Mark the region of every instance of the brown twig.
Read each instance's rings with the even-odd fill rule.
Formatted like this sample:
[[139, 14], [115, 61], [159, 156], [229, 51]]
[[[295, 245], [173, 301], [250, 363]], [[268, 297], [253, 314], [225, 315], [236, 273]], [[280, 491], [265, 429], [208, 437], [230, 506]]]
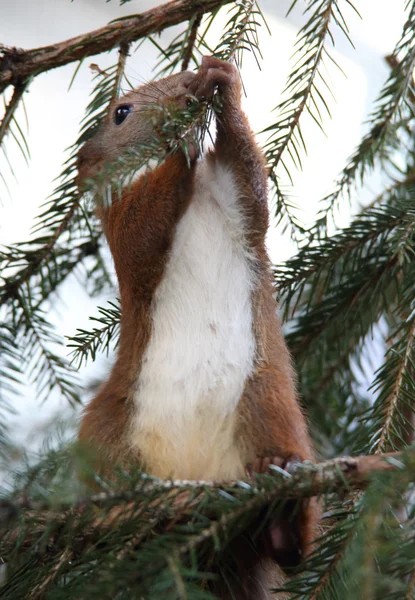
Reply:
[[12, 120], [16, 110], [25, 91], [27, 87], [26, 81], [20, 80], [15, 84], [13, 94], [6, 108], [4, 116], [0, 124], [0, 145], [1, 145], [5, 136], [9, 129]]
[[71, 559], [72, 552], [69, 548], [65, 548], [60, 557], [57, 561], [51, 568], [47, 576], [39, 585], [35, 586], [28, 597], [31, 600], [39, 600], [45, 597], [45, 593], [50, 584], [55, 580], [59, 572], [64, 565], [66, 563]]
[[196, 14], [192, 23], [186, 47], [183, 54], [182, 66], [181, 68], [183, 72], [188, 69], [190, 61], [192, 55], [196, 40], [197, 34], [198, 29], [202, 21], [203, 13], [199, 12], [201, 13]]
[[0, 59], [0, 92], [10, 85], [16, 82], [82, 59], [111, 50], [123, 43], [130, 43], [154, 33], [158, 33], [166, 28], [190, 19], [195, 13], [204, 14], [212, 11], [225, 4], [229, 4], [233, 0], [171, 0], [169, 2], [137, 15], [114, 21], [102, 28], [52, 45], [30, 50], [24, 50], [0, 45], [0, 51], [3, 55]]
[[116, 80], [113, 92], [113, 96], [112, 100], [116, 100], [121, 92], [121, 86], [126, 64], [127, 58], [129, 54], [130, 47], [130, 43], [122, 42], [119, 47], [119, 57], [117, 67]]

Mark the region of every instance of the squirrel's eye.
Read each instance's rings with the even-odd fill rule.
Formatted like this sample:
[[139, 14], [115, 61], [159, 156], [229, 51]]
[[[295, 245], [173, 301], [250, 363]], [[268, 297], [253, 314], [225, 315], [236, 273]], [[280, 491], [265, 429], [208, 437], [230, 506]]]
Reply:
[[132, 105], [126, 105], [121, 105], [116, 108], [114, 115], [114, 121], [116, 125], [120, 125], [126, 118], [128, 115], [132, 110]]

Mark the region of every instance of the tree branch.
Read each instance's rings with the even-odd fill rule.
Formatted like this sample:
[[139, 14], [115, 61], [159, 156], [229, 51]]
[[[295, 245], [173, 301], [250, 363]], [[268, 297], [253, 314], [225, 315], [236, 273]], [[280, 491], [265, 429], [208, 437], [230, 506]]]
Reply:
[[[178, 481], [166, 481], [143, 477], [142, 482], [133, 490], [103, 492], [86, 497], [75, 503], [64, 502], [58, 505], [53, 501], [32, 501], [25, 495], [13, 501], [1, 500], [0, 505], [0, 526], [2, 534], [0, 541], [0, 550], [5, 557], [16, 550], [16, 543], [19, 539], [19, 552], [24, 552], [47, 534], [49, 542], [47, 547], [55, 552], [66, 547], [67, 535], [62, 534], [69, 522], [76, 530], [72, 535], [80, 549], [98, 540], [105, 532], [110, 532], [133, 519], [152, 527], [158, 522], [165, 532], [179, 522], [188, 520], [193, 513], [204, 514], [212, 521], [208, 529], [203, 531], [185, 544], [185, 549], [198, 546], [213, 531], [218, 534], [230, 521], [265, 508], [279, 499], [297, 499], [315, 496], [325, 493], [336, 493], [340, 494], [365, 487], [377, 472], [407, 472], [410, 468], [415, 480], [415, 452], [354, 457], [344, 457], [316, 464], [307, 463], [294, 465], [289, 472], [274, 466], [266, 475], [259, 475], [250, 482]], [[222, 501], [224, 495], [235, 500], [232, 511], [218, 515], [218, 502]], [[143, 537], [139, 530], [137, 541], [141, 542]], [[146, 526], [144, 537], [149, 533]], [[207, 493], [210, 500], [206, 504]]]
[[[379, 455], [370, 455], [354, 457], [342, 457], [315, 464], [307, 463], [296, 463], [291, 470], [285, 471], [277, 467], [270, 467], [270, 473], [275, 473], [278, 478], [278, 486], [273, 487], [271, 494], [283, 498], [292, 498], [317, 496], [327, 491], [340, 493], [352, 489], [364, 489], [376, 472], [397, 471], [404, 469], [408, 456], [415, 466], [415, 453], [392, 452]], [[75, 504], [65, 503], [59, 505], [53, 504], [53, 512], [61, 513], [64, 521], [64, 511], [83, 512], [90, 507], [105, 508], [132, 501], [139, 495], [149, 495], [159, 490], [168, 492], [181, 493], [186, 491], [207, 488], [227, 491], [245, 489], [247, 484], [236, 481], [227, 482], [188, 480], [160, 480], [144, 477], [135, 490], [102, 492], [83, 498]], [[26, 495], [13, 503], [3, 500], [0, 520], [14, 518], [21, 512], [46, 512], [52, 509], [48, 502], [30, 501]], [[260, 489], [254, 479], [250, 487], [254, 490]]]
[[204, 14], [231, 2], [233, 0], [171, 0], [171, 1], [140, 14], [123, 19], [119, 19], [99, 29], [70, 39], [59, 43], [31, 50], [24, 50], [12, 47], [0, 46], [0, 51], [3, 56], [0, 59], [0, 92], [21, 80], [38, 75], [43, 72], [98, 54], [111, 50], [123, 43], [127, 44], [154, 33], [158, 33], [166, 28], [190, 19], [195, 13]]
[[197, 37], [197, 33], [202, 20], [203, 14], [199, 13], [195, 15], [189, 36], [186, 48], [183, 57], [181, 70], [184, 71], [188, 69], [191, 57], [193, 52]]
[[0, 124], [0, 145], [1, 145], [5, 136], [8, 131], [14, 115], [17, 108], [22, 97], [24, 93], [27, 88], [27, 84], [24, 80], [20, 80], [15, 83], [13, 94], [6, 108], [4, 116]]

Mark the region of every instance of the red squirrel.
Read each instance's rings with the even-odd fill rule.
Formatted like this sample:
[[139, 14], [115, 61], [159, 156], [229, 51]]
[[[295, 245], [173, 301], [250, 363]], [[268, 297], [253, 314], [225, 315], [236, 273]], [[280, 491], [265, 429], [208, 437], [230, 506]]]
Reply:
[[[96, 135], [84, 145], [79, 154], [79, 183], [94, 176], [109, 162], [130, 148], [136, 148], [158, 135], [144, 108], [151, 103], [172, 103], [180, 107], [190, 98], [211, 99], [216, 89], [220, 102], [214, 147], [201, 157], [193, 145], [188, 156], [181, 150], [168, 155], [164, 162], [124, 188], [120, 198], [115, 193], [111, 205], [97, 207], [113, 258], [118, 279], [122, 314], [118, 354], [110, 376], [84, 411], [79, 436], [80, 442], [93, 444], [107, 470], [116, 464], [138, 463], [146, 473], [162, 478], [216, 480], [244, 479], [248, 470], [263, 472], [271, 462], [283, 467], [291, 460], [313, 460], [313, 455], [305, 420], [297, 399], [294, 372], [278, 319], [265, 238], [268, 226], [267, 171], [264, 159], [241, 107], [241, 81], [235, 65], [205, 56], [197, 73], [187, 71], [144, 85], [116, 101]], [[315, 532], [316, 512], [312, 503], [304, 504], [294, 524], [276, 527], [271, 535], [276, 557], [287, 564], [308, 552]], [[275, 598], [265, 590], [272, 584], [269, 559], [265, 559], [243, 591], [234, 593], [230, 598]]]

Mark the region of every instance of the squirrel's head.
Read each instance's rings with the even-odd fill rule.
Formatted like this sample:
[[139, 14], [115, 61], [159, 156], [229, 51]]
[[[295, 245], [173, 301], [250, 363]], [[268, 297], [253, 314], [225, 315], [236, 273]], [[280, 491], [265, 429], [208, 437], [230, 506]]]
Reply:
[[156, 106], [173, 106], [184, 109], [188, 100], [192, 96], [191, 85], [197, 77], [196, 73], [185, 71], [156, 81], [150, 82], [131, 91], [111, 104], [108, 114], [97, 130], [94, 136], [83, 145], [78, 155], [78, 187], [86, 178], [93, 178], [102, 168], [105, 164], [109, 164], [129, 149], [137, 150], [142, 146], [152, 142], [157, 134], [157, 113]]

